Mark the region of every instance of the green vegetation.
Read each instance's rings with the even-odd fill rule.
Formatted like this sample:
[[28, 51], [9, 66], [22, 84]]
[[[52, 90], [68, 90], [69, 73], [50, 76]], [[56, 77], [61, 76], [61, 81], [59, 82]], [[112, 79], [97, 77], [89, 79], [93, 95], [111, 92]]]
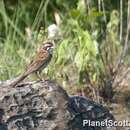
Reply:
[[[113, 1], [111, 0], [60, 0], [50, 1], [52, 0], [36, 0], [38, 1], [29, 0], [25, 1], [25, 0], [20, 1], [14, 0], [7, 1], [1, 0], [0, 3], [0, 53], [1, 56], [0, 61], [0, 80], [6, 80], [17, 76], [22, 73], [32, 57], [35, 53], [36, 48], [39, 46], [40, 42], [45, 40], [47, 36], [46, 30], [49, 25], [57, 21], [56, 17], [53, 16], [57, 13], [63, 23], [59, 25], [62, 31], [62, 40], [58, 41], [57, 48], [55, 51], [53, 60], [48, 68], [44, 71], [51, 79], [56, 79], [65, 84], [67, 83], [75, 85], [83, 88], [86, 84], [90, 84], [93, 89], [106, 87], [108, 82], [112, 81], [117, 71], [117, 69], [120, 65], [120, 59], [124, 58], [126, 51], [128, 40], [127, 36], [129, 33], [129, 29], [127, 23], [127, 16], [129, 8], [128, 1], [116, 0]], [[29, 37], [26, 30], [30, 28], [31, 32], [31, 37]], [[127, 65], [129, 62], [127, 60]]]

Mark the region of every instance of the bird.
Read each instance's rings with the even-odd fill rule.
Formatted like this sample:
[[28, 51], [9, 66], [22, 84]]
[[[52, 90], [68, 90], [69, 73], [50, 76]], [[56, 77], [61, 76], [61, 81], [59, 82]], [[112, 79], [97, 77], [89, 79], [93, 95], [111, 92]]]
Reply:
[[48, 65], [52, 58], [52, 55], [54, 46], [52, 42], [51, 41], [47, 41], [43, 43], [39, 48], [35, 56], [28, 66], [27, 67], [24, 73], [13, 81], [9, 86], [14, 87], [19, 83], [22, 81], [28, 76], [33, 73], [35, 73], [41, 81], [42, 79], [40, 75], [41, 71], [46, 68], [47, 64]]

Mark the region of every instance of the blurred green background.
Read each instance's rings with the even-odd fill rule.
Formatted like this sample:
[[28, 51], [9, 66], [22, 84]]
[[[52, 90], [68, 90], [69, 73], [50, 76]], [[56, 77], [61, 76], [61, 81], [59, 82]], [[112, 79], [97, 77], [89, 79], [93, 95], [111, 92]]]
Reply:
[[[116, 71], [116, 67], [118, 67], [118, 62], [123, 51], [125, 40], [127, 33], [127, 18], [129, 6], [128, 5], [128, 1], [116, 0], [48, 0], [36, 0], [38, 1], [30, 0], [1, 0], [0, 3], [0, 67], [0, 80], [5, 80], [10, 79], [16, 77], [24, 72], [26, 66], [31, 60], [36, 51], [36, 48], [41, 44], [39, 43], [47, 39], [47, 27], [54, 23], [58, 23], [62, 33], [62, 39], [57, 43], [57, 47], [54, 53], [53, 59], [47, 69], [43, 72], [43, 76], [46, 75], [49, 79], [54, 79], [62, 83], [63, 86], [67, 88], [70, 93], [79, 93], [84, 96], [85, 92], [85, 88], [89, 88], [92, 93], [92, 97], [96, 96], [102, 89], [111, 87]], [[123, 62], [129, 66], [129, 53], [126, 54], [127, 62]], [[30, 31], [31, 36], [29, 36], [29, 29]], [[112, 93], [107, 97], [109, 97]]]

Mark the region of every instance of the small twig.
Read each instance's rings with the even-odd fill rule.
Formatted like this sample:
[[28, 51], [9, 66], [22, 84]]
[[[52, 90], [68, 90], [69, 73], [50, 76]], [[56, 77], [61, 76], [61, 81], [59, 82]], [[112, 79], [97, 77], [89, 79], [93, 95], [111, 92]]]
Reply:
[[61, 18], [58, 12], [55, 10], [54, 13], [55, 21], [58, 26], [60, 26], [61, 22], [62, 24]]
[[104, 2], [105, 1], [101, 0], [103, 12], [104, 18], [105, 23], [107, 23], [107, 17], [106, 19], [105, 9]]
[[89, 0], [84, 0], [84, 1], [86, 5], [86, 11], [89, 15], [90, 13], [90, 5]]
[[123, 22], [123, 5], [122, 0], [120, 0], [120, 44], [122, 41], [122, 32], [123, 28], [122, 30]]
[[101, 11], [101, 0], [98, 0], [98, 9], [100, 13]]
[[127, 32], [125, 40], [125, 44], [123, 52], [123, 56], [124, 58], [126, 54], [128, 47], [127, 49], [128, 45], [128, 40], [130, 28], [130, 0], [128, 0], [128, 8], [127, 21]]

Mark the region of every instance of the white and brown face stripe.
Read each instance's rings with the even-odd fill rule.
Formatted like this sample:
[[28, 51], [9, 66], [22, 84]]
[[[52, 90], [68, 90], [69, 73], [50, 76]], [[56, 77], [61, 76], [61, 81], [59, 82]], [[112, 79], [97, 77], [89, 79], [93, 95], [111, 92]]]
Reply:
[[48, 41], [44, 43], [43, 43], [41, 47], [42, 47], [42, 49], [46, 50], [51, 54], [53, 50], [54, 46], [52, 42]]

